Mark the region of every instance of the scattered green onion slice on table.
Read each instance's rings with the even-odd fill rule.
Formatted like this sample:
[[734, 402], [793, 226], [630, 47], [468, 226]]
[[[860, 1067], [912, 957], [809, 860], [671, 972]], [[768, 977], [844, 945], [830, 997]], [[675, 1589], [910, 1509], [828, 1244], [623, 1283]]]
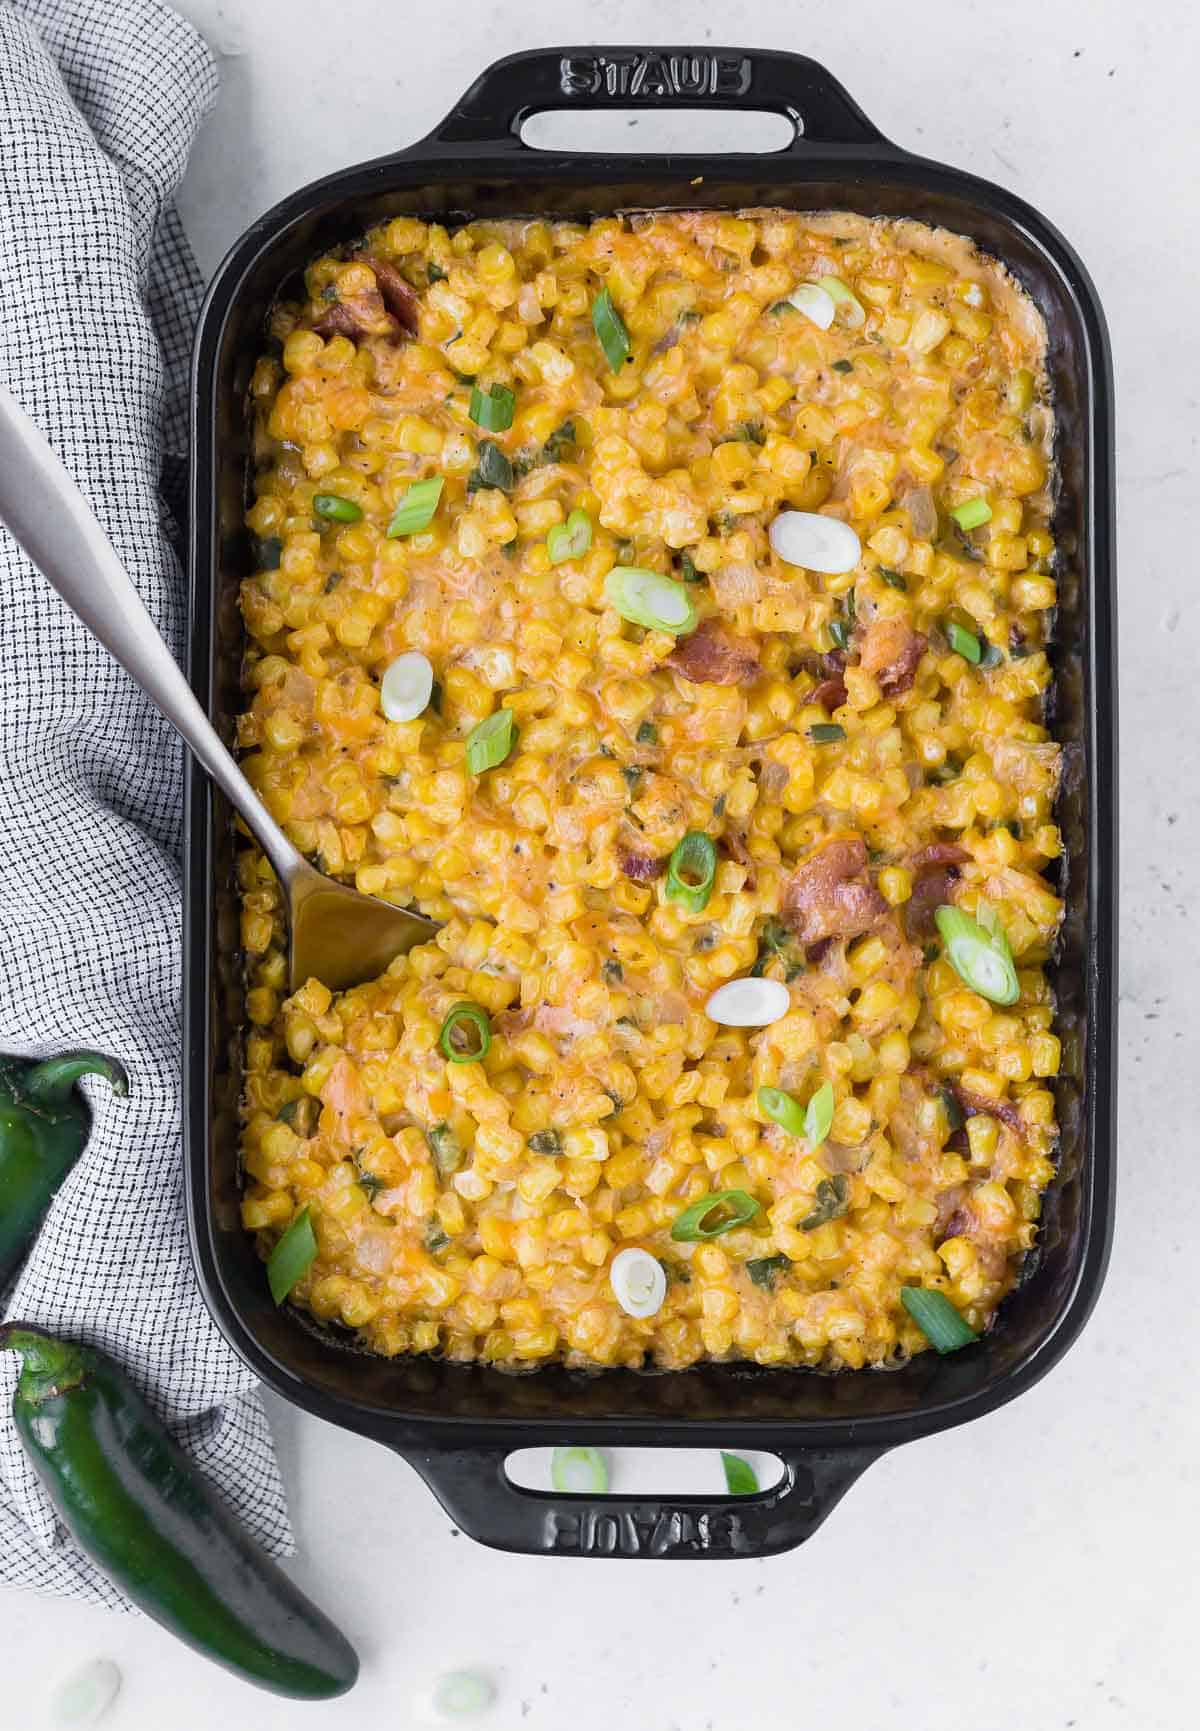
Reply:
[[662, 1264], [648, 1252], [641, 1248], [632, 1247], [621, 1250], [614, 1258], [609, 1273], [610, 1286], [621, 1308], [630, 1316], [640, 1319], [651, 1317], [661, 1309], [667, 1290], [667, 1276]]
[[836, 723], [815, 723], [808, 729], [809, 737], [814, 744], [827, 744], [837, 742], [846, 739], [846, 732], [844, 727]]
[[439, 1678], [434, 1685], [429, 1700], [435, 1717], [442, 1720], [474, 1717], [486, 1712], [495, 1700], [496, 1690], [490, 1679], [478, 1673], [469, 1671], [448, 1672]]
[[339, 495], [321, 493], [314, 496], [313, 507], [316, 514], [328, 520], [349, 524], [359, 521], [363, 515], [362, 508], [354, 501]]
[[475, 726], [468, 736], [466, 744], [467, 765], [472, 774], [479, 775], [503, 762], [511, 751], [515, 736], [514, 715], [512, 709], [500, 708]]
[[559, 1447], [552, 1452], [551, 1481], [555, 1490], [566, 1493], [599, 1495], [607, 1492], [610, 1481], [607, 1459], [600, 1450], [590, 1447]]
[[945, 954], [955, 970], [969, 987], [990, 1001], [1002, 1005], [1015, 1004], [1020, 994], [1019, 983], [1009, 942], [992, 909], [981, 903], [978, 918], [950, 905], [944, 905], [935, 910], [935, 921], [945, 947]]
[[434, 681], [432, 665], [427, 657], [419, 651], [409, 651], [395, 658], [386, 669], [381, 684], [380, 701], [384, 716], [390, 721], [403, 722], [414, 720], [423, 713], [428, 706], [432, 695]]
[[832, 1126], [835, 1107], [835, 1101], [832, 1083], [826, 1079], [817, 1089], [810, 1099], [805, 1110], [804, 1133], [810, 1147], [814, 1150], [823, 1144], [828, 1137]]
[[730, 1493], [736, 1495], [755, 1495], [760, 1489], [755, 1471], [745, 1459], [738, 1455], [721, 1450], [721, 1455], [727, 1488]]
[[710, 836], [701, 831], [689, 831], [677, 845], [670, 856], [665, 887], [666, 898], [679, 903], [693, 913], [701, 913], [707, 905], [713, 891], [717, 862], [716, 846]]
[[488, 1013], [478, 1004], [465, 999], [455, 1004], [446, 1015], [438, 1036], [439, 1048], [448, 1061], [456, 1063], [480, 1062], [490, 1049], [492, 1034]]
[[477, 425], [490, 432], [504, 432], [512, 426], [515, 406], [515, 392], [504, 384], [495, 384], [488, 390], [481, 389], [478, 385], [472, 387], [469, 405], [470, 419]]
[[901, 1299], [904, 1307], [938, 1354], [950, 1353], [975, 1342], [978, 1337], [949, 1300], [939, 1291], [917, 1287], [906, 1286], [901, 1289]]
[[949, 514], [963, 532], [969, 532], [989, 522], [992, 516], [991, 507], [983, 497], [976, 497], [951, 509]]
[[787, 1092], [770, 1086], [759, 1086], [757, 1093], [757, 1102], [759, 1107], [768, 1117], [791, 1135], [799, 1137], [805, 1133], [805, 1110], [794, 1096]]
[[605, 285], [593, 300], [591, 311], [593, 326], [611, 370], [615, 373], [619, 371], [631, 352], [631, 344], [627, 328], [614, 303], [609, 289]]
[[547, 534], [546, 547], [551, 564], [557, 564], [580, 557], [591, 548], [593, 537], [593, 526], [589, 514], [581, 508], [576, 508], [569, 513], [564, 523], [552, 525]]
[[851, 329], [858, 329], [865, 323], [866, 313], [860, 301], [850, 288], [838, 276], [822, 276], [819, 285], [837, 306], [844, 309], [844, 323]]
[[386, 532], [387, 538], [398, 538], [418, 533], [428, 527], [436, 511], [444, 483], [444, 477], [436, 476], [411, 483], [396, 506]]
[[57, 1728], [93, 1726], [105, 1715], [119, 1693], [121, 1686], [121, 1672], [114, 1662], [106, 1659], [93, 1659], [76, 1669], [57, 1686], [50, 1700], [50, 1723]]
[[691, 1205], [678, 1216], [671, 1228], [671, 1239], [681, 1242], [701, 1241], [717, 1237], [747, 1223], [760, 1212], [760, 1204], [744, 1190], [732, 1189], [708, 1194]]
[[309, 1205], [305, 1205], [291, 1222], [272, 1250], [267, 1262], [268, 1281], [273, 1300], [278, 1307], [316, 1259], [318, 1248]]
[[684, 584], [652, 570], [619, 564], [609, 571], [604, 584], [606, 601], [626, 620], [650, 629], [677, 635], [689, 634], [696, 629], [698, 619], [694, 604]]
[[972, 664], [978, 664], [982, 657], [982, 648], [979, 638], [974, 634], [954, 621], [946, 621], [944, 628], [948, 644], [953, 651]]

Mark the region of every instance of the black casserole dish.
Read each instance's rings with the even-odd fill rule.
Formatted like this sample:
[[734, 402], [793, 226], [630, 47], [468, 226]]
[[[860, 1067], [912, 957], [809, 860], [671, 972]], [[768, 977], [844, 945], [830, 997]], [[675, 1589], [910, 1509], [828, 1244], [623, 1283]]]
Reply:
[[[241, 981], [231, 815], [189, 764], [186, 872], [186, 1123], [192, 1232], [200, 1281], [222, 1332], [266, 1384], [320, 1416], [391, 1445], [421, 1471], [458, 1524], [480, 1541], [516, 1551], [669, 1556], [756, 1555], [784, 1550], [804, 1540], [868, 1463], [891, 1446], [977, 1417], [1021, 1393], [1057, 1361], [1079, 1332], [1100, 1288], [1109, 1245], [1113, 1191], [1115, 735], [1111, 368], [1103, 319], [1091, 284], [1068, 245], [1036, 211], [992, 185], [910, 155], [882, 139], [831, 75], [807, 58], [763, 51], [584, 49], [517, 54], [488, 69], [434, 133], [407, 151], [334, 175], [294, 195], [255, 224], [220, 267], [199, 322], [193, 388], [191, 680], [227, 738], [240, 704], [241, 627], [236, 594], [251, 555], [243, 519], [248, 451], [245, 397], [269, 305], [285, 280], [317, 253], [389, 216], [413, 212], [447, 222], [521, 214], [581, 218], [632, 208], [779, 206], [910, 217], [967, 235], [1006, 265], [1039, 305], [1048, 327], [1060, 484], [1055, 531], [1062, 558], [1056, 652], [1057, 734], [1067, 748], [1060, 818], [1068, 849], [1063, 878], [1068, 913], [1053, 973], [1065, 1059], [1058, 1087], [1061, 1165], [1044, 1213], [1037, 1264], [1003, 1308], [999, 1327], [973, 1349], [948, 1359], [925, 1353], [900, 1371], [827, 1375], [713, 1363], [675, 1374], [541, 1372], [524, 1378], [422, 1358], [371, 1359], [273, 1307], [252, 1240], [239, 1224], [238, 1124]], [[776, 1452], [786, 1464], [781, 1483], [751, 1499], [572, 1497], [535, 1494], [510, 1483], [503, 1462], [514, 1448], [559, 1443], [747, 1446]], [[788, 148], [770, 155], [643, 156], [541, 153], [520, 142], [521, 121], [539, 109], [640, 105], [764, 109], [789, 116], [797, 132]]]

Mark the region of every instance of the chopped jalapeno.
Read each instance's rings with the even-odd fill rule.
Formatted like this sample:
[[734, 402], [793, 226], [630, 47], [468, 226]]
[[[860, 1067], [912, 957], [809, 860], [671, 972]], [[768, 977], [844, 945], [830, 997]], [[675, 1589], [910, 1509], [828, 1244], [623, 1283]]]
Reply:
[[777, 1276], [788, 1268], [790, 1260], [786, 1254], [777, 1254], [768, 1257], [751, 1259], [745, 1263], [745, 1270], [752, 1283], [771, 1291]]
[[479, 775], [505, 761], [511, 751], [515, 737], [514, 715], [510, 708], [500, 708], [474, 727], [468, 736], [466, 744], [466, 757], [468, 768], [472, 774]]
[[827, 722], [814, 724], [808, 729], [809, 736], [814, 744], [826, 744], [840, 741], [846, 739], [846, 731], [840, 724]]
[[849, 1188], [847, 1178], [842, 1174], [837, 1174], [830, 1178], [820, 1180], [817, 1186], [814, 1199], [815, 1206], [809, 1214], [802, 1218], [799, 1223], [801, 1231], [810, 1232], [820, 1226], [845, 1215], [849, 1206]]
[[458, 1170], [462, 1163], [464, 1150], [456, 1134], [448, 1123], [442, 1122], [430, 1128], [425, 1135], [439, 1175], [445, 1177]]
[[601, 288], [593, 302], [591, 311], [593, 326], [611, 370], [615, 373], [620, 371], [631, 352], [630, 338], [624, 322], [614, 303], [609, 289], [605, 286]]

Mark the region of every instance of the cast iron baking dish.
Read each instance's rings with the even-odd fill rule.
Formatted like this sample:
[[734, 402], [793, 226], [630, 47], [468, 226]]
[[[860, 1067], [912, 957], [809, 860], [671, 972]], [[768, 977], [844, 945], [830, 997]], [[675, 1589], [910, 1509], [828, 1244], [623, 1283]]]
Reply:
[[[1024, 1391], [1055, 1364], [1079, 1333], [1101, 1285], [1110, 1241], [1114, 1158], [1115, 725], [1111, 363], [1096, 292], [1070, 246], [1033, 208], [991, 184], [900, 150], [882, 137], [830, 73], [808, 58], [758, 50], [577, 48], [518, 53], [488, 68], [434, 132], [408, 150], [325, 178], [282, 202], [242, 236], [214, 278], [199, 324], [193, 367], [190, 678], [224, 737], [233, 739], [242, 645], [236, 590], [251, 557], [243, 522], [248, 468], [247, 388], [271, 300], [311, 257], [400, 212], [452, 223], [514, 215], [581, 218], [629, 209], [770, 206], [910, 217], [969, 235], [1019, 278], [1045, 315], [1058, 426], [1060, 586], [1056, 664], [1056, 729], [1068, 750], [1060, 816], [1069, 849], [1063, 875], [1068, 914], [1053, 974], [1065, 1059], [1057, 1096], [1062, 1135], [1059, 1172], [1047, 1201], [1036, 1268], [1003, 1306], [997, 1328], [981, 1343], [944, 1360], [926, 1352], [901, 1370], [830, 1374], [711, 1362], [679, 1373], [545, 1369], [523, 1376], [422, 1358], [375, 1359], [271, 1303], [263, 1267], [239, 1221], [238, 1122], [242, 1006], [231, 812], [190, 762], [187, 783], [185, 1077], [191, 1231], [199, 1280], [222, 1332], [264, 1383], [312, 1413], [393, 1447], [418, 1469], [462, 1530], [490, 1545], [518, 1552], [677, 1557], [753, 1556], [785, 1551], [810, 1535], [858, 1475], [886, 1449], [986, 1414]], [[522, 1446], [567, 1444], [745, 1447], [775, 1452], [785, 1464], [780, 1483], [752, 1498], [576, 1497], [534, 1493], [512, 1483], [504, 1458]], [[780, 112], [794, 123], [793, 142], [771, 154], [623, 155], [541, 152], [520, 141], [521, 122], [539, 110], [638, 106], [716, 109], [747, 109]]]

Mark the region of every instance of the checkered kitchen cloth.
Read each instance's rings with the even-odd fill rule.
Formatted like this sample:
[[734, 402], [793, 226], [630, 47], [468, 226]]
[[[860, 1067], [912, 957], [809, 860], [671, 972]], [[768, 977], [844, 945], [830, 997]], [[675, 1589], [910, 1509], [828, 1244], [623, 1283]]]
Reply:
[[[0, 527], [0, 1051], [39, 1056], [70, 1047], [95, 1047], [126, 1062], [132, 1095], [118, 1102], [101, 1081], [85, 1082], [95, 1118], [88, 1149], [60, 1192], [3, 1313], [103, 1346], [123, 1363], [249, 1527], [277, 1555], [292, 1549], [286, 1506], [265, 1416], [249, 1375], [217, 1335], [194, 1282], [185, 1232], [180, 1145], [180, 929], [181, 751], [167, 725], [61, 603]], [[194, 29], [157, 0], [0, 0], [0, 378], [44, 430], [85, 493], [168, 642], [178, 655], [184, 639], [184, 585], [174, 516], [186, 443], [187, 357], [201, 284], [171, 200], [217, 82], [211, 54]], [[25, 1461], [10, 1417], [16, 1355], [0, 1353], [0, 1581], [122, 1606], [125, 1602], [64, 1536]]]

